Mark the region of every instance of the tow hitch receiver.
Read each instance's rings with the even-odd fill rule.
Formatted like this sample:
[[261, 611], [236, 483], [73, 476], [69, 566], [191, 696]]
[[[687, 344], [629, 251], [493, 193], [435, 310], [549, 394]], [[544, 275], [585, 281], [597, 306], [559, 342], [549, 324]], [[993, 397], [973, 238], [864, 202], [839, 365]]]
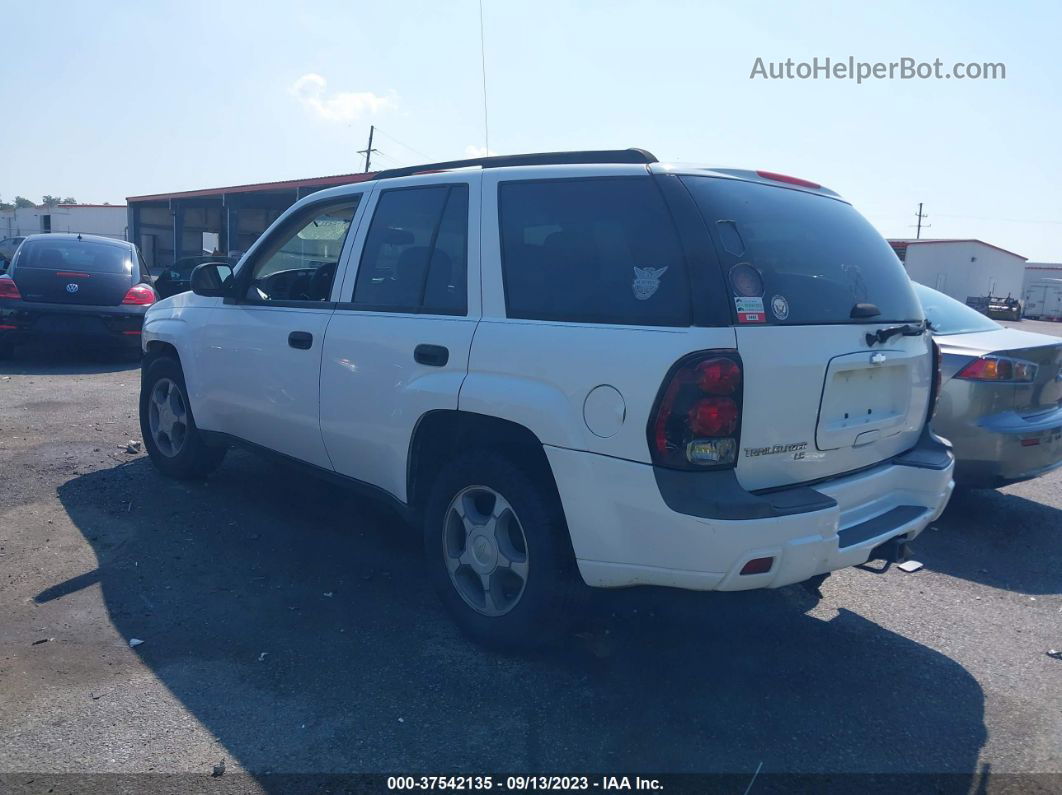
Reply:
[[[909, 552], [906, 533], [889, 539], [872, 549], [867, 562], [856, 567], [875, 573], [885, 573], [893, 563], [902, 563], [908, 559]], [[870, 561], [876, 561], [883, 560], [883, 565], [879, 568], [869, 566]]]

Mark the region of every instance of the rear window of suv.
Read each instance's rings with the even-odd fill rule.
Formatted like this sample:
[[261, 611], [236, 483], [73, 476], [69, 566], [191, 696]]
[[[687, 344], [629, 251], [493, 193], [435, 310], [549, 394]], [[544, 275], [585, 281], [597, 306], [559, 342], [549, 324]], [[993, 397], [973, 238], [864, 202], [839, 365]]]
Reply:
[[[716, 243], [736, 308], [737, 322], [764, 322], [791, 325], [920, 321], [924, 316], [900, 261], [885, 240], [851, 205], [837, 199], [798, 190], [718, 177], [682, 176], [682, 180], [698, 205]], [[856, 304], [874, 304], [881, 312], [873, 317], [852, 319], [850, 314]], [[761, 316], [737, 314], [760, 308]]]
[[83, 240], [63, 239], [54, 240], [29, 240], [20, 249], [16, 266], [20, 269], [25, 268], [80, 271], [92, 273], [129, 274], [133, 272], [132, 252], [129, 247]]
[[603, 177], [599, 178], [504, 182], [498, 187], [502, 259], [508, 317], [547, 320], [631, 325], [688, 326], [690, 321], [689, 291], [684, 258], [677, 233], [661, 194], [650, 177]]

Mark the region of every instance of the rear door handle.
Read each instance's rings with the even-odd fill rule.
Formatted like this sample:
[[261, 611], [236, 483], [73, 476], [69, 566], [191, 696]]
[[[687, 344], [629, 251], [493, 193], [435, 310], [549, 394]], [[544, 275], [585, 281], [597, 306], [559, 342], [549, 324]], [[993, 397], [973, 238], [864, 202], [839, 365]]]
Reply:
[[303, 331], [292, 331], [288, 337], [288, 343], [290, 347], [303, 350], [310, 349], [313, 343], [313, 337], [311, 333]]
[[418, 344], [414, 351], [414, 357], [415, 361], [421, 364], [432, 366], [441, 367], [447, 364], [449, 356], [449, 352], [447, 348], [443, 346], [428, 344]]

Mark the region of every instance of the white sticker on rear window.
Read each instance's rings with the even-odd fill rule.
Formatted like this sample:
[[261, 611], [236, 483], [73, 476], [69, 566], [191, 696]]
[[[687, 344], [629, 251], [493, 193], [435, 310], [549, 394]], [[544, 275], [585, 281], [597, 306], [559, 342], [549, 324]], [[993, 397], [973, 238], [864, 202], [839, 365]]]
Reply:
[[762, 297], [735, 297], [734, 299], [738, 323], [762, 323], [766, 322]]
[[661, 277], [668, 270], [668, 266], [656, 268], [652, 267], [640, 267], [634, 266], [635, 277], [632, 284], [633, 293], [637, 300], [646, 300], [656, 293], [660, 286]]

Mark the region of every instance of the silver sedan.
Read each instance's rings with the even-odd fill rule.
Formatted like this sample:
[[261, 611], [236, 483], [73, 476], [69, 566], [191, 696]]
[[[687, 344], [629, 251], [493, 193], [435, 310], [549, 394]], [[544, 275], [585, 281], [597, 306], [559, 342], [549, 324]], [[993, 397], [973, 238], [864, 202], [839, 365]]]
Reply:
[[1062, 339], [1005, 327], [940, 292], [916, 283], [914, 286], [942, 355], [942, 381], [940, 400], [932, 424], [934, 432], [952, 441], [956, 458], [955, 480], [958, 486], [991, 488], [1033, 478], [1062, 466]]

